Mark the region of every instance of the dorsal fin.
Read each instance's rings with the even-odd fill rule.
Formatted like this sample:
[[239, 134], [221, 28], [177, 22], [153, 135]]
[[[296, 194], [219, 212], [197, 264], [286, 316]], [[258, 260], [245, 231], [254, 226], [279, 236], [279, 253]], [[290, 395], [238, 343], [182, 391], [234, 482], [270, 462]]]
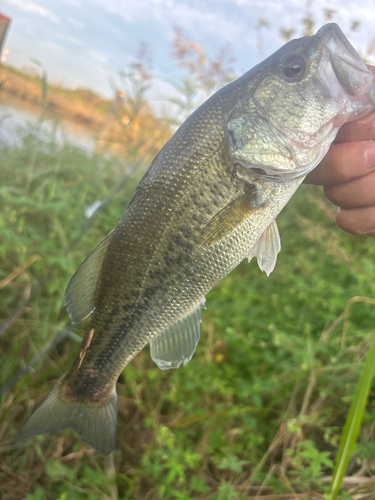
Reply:
[[95, 307], [94, 300], [94, 296], [97, 282], [112, 232], [110, 232], [84, 261], [77, 270], [70, 280], [65, 292], [64, 299], [64, 304], [71, 319], [72, 324], [77, 324], [86, 318], [91, 314]]
[[154, 340], [150, 344], [152, 358], [159, 368], [163, 370], [173, 368], [179, 368], [181, 364], [186, 365], [192, 357], [196, 349], [200, 336], [200, 323], [202, 319], [201, 310], [205, 305], [205, 300], [203, 297], [196, 308], [163, 332]]
[[256, 255], [258, 264], [261, 270], [266, 272], [267, 276], [274, 270], [276, 264], [277, 256], [281, 249], [280, 237], [276, 221], [274, 220], [265, 230], [249, 253], [248, 258], [248, 262]]

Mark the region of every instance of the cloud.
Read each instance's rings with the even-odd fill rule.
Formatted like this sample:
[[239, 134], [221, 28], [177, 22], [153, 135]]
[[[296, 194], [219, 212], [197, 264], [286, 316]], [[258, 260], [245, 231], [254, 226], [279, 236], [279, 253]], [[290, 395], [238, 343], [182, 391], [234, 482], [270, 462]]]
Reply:
[[5, 2], [20, 9], [22, 11], [39, 15], [55, 23], [60, 24], [60, 21], [57, 16], [47, 9], [42, 6], [30, 1], [20, 0], [5, 0]]
[[81, 6], [81, 2], [78, 0], [59, 0], [63, 3], [67, 5], [68, 5], [72, 6], [77, 7]]
[[[231, 42], [238, 37], [238, 23], [230, 20], [228, 15], [226, 16], [224, 12], [217, 9], [210, 2], [194, 5], [178, 0], [139, 0], [135, 2], [120, 2], [117, 0], [91, 0], [112, 14], [119, 16], [129, 23], [137, 23], [146, 25], [151, 23], [153, 27], [165, 30], [166, 27], [171, 35], [173, 26], [180, 26], [186, 30], [196, 30], [201, 29], [207, 33], [219, 33], [224, 42]], [[217, 2], [223, 6], [223, 2]]]
[[103, 64], [107, 62], [108, 60], [108, 58], [104, 55], [99, 53], [94, 50], [90, 50], [89, 52], [90, 56], [97, 60], [98, 61]]
[[[108, 93], [107, 71], [117, 72], [117, 68], [123, 68], [131, 62], [140, 42], [144, 41], [152, 49], [155, 74], [172, 80], [176, 74], [175, 64], [170, 60], [170, 52], [175, 26], [181, 27], [185, 35], [200, 44], [211, 58], [227, 43], [235, 56], [234, 70], [238, 74], [244, 72], [280, 47], [283, 43], [280, 34], [280, 28], [295, 28], [295, 37], [302, 37], [303, 29], [302, 19], [311, 13], [316, 30], [325, 23], [324, 9], [329, 8], [335, 10], [333, 21], [338, 23], [355, 47], [365, 54], [369, 43], [374, 37], [373, 24], [375, 20], [374, 0], [314, 0], [310, 7], [298, 0], [197, 0], [3, 0], [15, 21], [11, 31], [10, 48], [20, 46], [25, 53], [31, 52], [41, 61], [48, 57], [51, 62], [55, 61], [55, 72], [64, 75], [81, 73], [79, 84], [102, 89]], [[360, 31], [356, 33], [351, 32], [351, 22], [356, 19], [361, 22]], [[256, 28], [260, 18], [264, 18], [270, 25], [257, 32]], [[91, 67], [96, 68], [96, 72], [88, 73]], [[98, 75], [97, 67], [102, 72], [103, 76]]]
[[72, 17], [67, 17], [67, 21], [73, 26], [80, 29], [85, 27], [85, 24], [82, 22]]
[[45, 42], [45, 46], [54, 50], [55, 51], [61, 51], [63, 50], [63, 46], [51, 40], [49, 40]]
[[76, 45], [77, 46], [83, 46], [84, 44], [84, 42], [80, 39], [74, 36], [62, 34], [59, 34], [56, 38], [65, 44], [67, 43]]

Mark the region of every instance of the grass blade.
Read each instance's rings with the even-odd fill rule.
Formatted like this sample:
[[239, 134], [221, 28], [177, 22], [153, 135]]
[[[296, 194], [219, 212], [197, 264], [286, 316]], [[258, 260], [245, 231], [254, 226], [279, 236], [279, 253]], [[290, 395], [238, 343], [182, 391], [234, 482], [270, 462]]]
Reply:
[[365, 408], [370, 388], [375, 366], [375, 336], [373, 336], [371, 346], [362, 368], [345, 425], [341, 439], [332, 480], [329, 500], [336, 500], [343, 479], [355, 444], [362, 420], [363, 413]]

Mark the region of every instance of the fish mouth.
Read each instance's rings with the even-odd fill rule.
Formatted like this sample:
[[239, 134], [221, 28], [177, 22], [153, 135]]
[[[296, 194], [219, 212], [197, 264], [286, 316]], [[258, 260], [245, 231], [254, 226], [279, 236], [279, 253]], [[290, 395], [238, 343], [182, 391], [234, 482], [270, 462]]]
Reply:
[[[375, 103], [375, 88], [372, 82], [374, 75], [367, 67], [338, 26], [333, 22], [322, 27], [315, 36], [322, 39], [321, 43], [323, 47], [321, 58], [315, 76], [315, 82], [329, 99], [336, 102], [338, 111], [335, 117], [324, 125], [311, 136], [288, 137], [296, 170], [281, 173], [282, 180], [295, 179], [304, 176], [318, 164], [327, 152], [330, 145], [334, 140], [339, 129], [344, 123], [356, 120], [372, 111]], [[298, 152], [305, 149], [316, 152], [315, 159], [308, 165], [298, 162]]]
[[366, 106], [367, 103], [370, 106], [375, 104], [375, 89], [372, 83], [373, 76], [341, 30], [336, 24], [331, 23], [324, 26], [317, 32], [315, 36], [322, 39], [323, 50], [321, 62], [318, 71], [321, 81], [326, 79], [325, 84], [332, 98], [342, 104], [344, 99], [350, 102], [353, 106], [346, 113], [350, 112], [350, 119], [355, 119], [360, 112], [367, 112], [368, 106], [365, 111], [361, 110], [359, 105]]
[[[260, 115], [267, 121], [271, 137], [282, 144], [283, 148], [275, 148], [274, 158], [266, 151], [267, 155], [258, 159], [262, 152], [260, 147], [256, 154], [252, 151], [244, 150], [244, 154], [235, 154], [233, 158], [235, 162], [251, 170], [254, 176], [273, 182], [281, 182], [299, 180], [316, 167], [325, 155], [335, 138], [340, 127], [345, 123], [358, 119], [374, 110], [375, 98], [375, 89], [372, 82], [374, 75], [367, 67], [340, 29], [336, 24], [331, 23], [323, 27], [312, 37], [307, 37], [291, 42], [281, 55], [287, 53], [309, 55], [311, 72], [303, 79], [292, 83], [302, 108], [289, 120], [280, 120], [280, 106], [273, 104], [266, 94], [254, 92], [252, 99]], [[280, 95], [286, 97], [286, 102], [290, 103], [291, 89]], [[285, 161], [278, 162], [280, 156], [285, 157]]]
[[[336, 66], [335, 62], [335, 58], [338, 58], [344, 64], [348, 65], [347, 70], [357, 72], [363, 77], [362, 83], [364, 83], [364, 87], [352, 87], [353, 94], [350, 95], [355, 95], [366, 92], [367, 85], [372, 81], [372, 75], [369, 80], [368, 75], [369, 71], [357, 52], [350, 43], [337, 24], [331, 23], [324, 26], [318, 30], [315, 36], [321, 38], [325, 48], [329, 50], [334, 56], [333, 64]], [[358, 84], [361, 83], [361, 79], [359, 79]], [[354, 79], [353, 82], [358, 80]]]

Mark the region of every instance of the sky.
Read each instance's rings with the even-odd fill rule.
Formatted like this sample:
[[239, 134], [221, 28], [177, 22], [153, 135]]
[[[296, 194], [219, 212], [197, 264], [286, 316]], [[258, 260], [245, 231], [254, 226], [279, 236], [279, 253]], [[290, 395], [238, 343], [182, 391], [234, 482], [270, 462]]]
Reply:
[[[180, 74], [170, 56], [175, 27], [181, 27], [185, 36], [200, 44], [211, 57], [215, 56], [225, 44], [229, 45], [235, 58], [234, 68], [237, 75], [243, 73], [279, 48], [283, 43], [279, 33], [282, 27], [296, 29], [295, 38], [302, 35], [302, 18], [311, 13], [316, 29], [325, 24], [324, 9], [331, 9], [335, 11], [333, 19], [349, 37], [352, 44], [364, 54], [375, 39], [375, 0], [350, 1], [346, 0], [309, 0], [305, 3], [298, 0], [0, 0], [0, 12], [13, 19], [5, 44], [10, 49], [6, 63], [19, 69], [33, 66], [30, 57], [40, 61], [47, 73], [48, 81], [70, 88], [82, 87], [91, 89], [107, 98], [113, 96], [113, 82], [117, 82], [117, 72], [125, 70], [134, 59], [141, 43], [147, 44], [152, 56], [152, 66], [156, 79], [166, 82], [178, 79]], [[269, 26], [261, 30], [264, 55], [259, 52], [256, 28], [260, 18], [266, 20]], [[351, 34], [350, 27], [353, 20], [360, 21], [359, 31]], [[372, 55], [368, 60], [375, 63]]]

